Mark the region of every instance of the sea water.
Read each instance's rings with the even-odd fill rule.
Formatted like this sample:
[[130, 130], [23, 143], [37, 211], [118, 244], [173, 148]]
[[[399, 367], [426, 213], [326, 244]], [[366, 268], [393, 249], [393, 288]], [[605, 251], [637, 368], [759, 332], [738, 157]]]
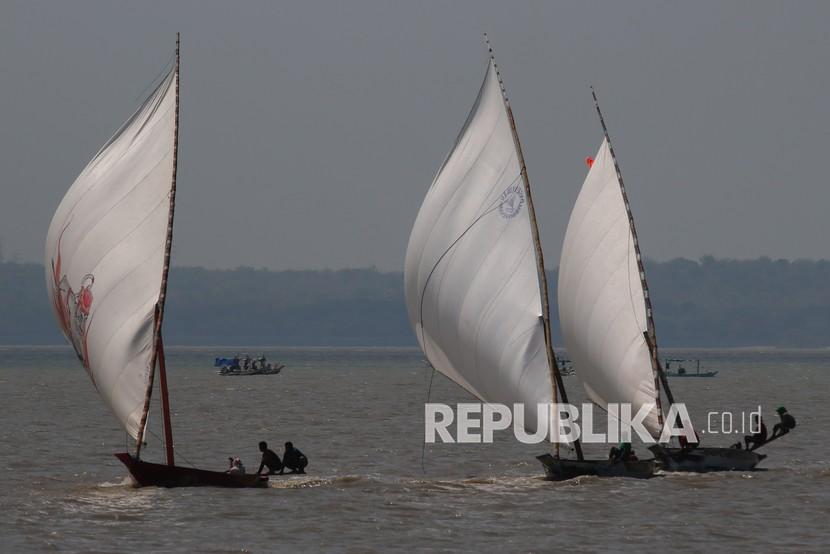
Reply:
[[[633, 549], [687, 551], [826, 551], [830, 537], [830, 446], [825, 402], [830, 390], [830, 352], [762, 349], [666, 351], [665, 356], [702, 359], [703, 368], [720, 370], [715, 378], [671, 378], [676, 400], [687, 403], [698, 429], [721, 428], [722, 412], [733, 413], [733, 433], [703, 434], [704, 445], [727, 446], [743, 438], [741, 416], [762, 407], [771, 432], [777, 405], [785, 404], [799, 422], [794, 432], [764, 448], [763, 471], [698, 474], [665, 474], [649, 480], [584, 478], [558, 483], [543, 481], [543, 469], [534, 456], [550, 451], [550, 444], [523, 445], [508, 431], [497, 433], [495, 444], [424, 444], [424, 402], [473, 402], [467, 393], [438, 374], [433, 377], [418, 349], [336, 349], [254, 348], [249, 353], [287, 364], [281, 374], [268, 376], [220, 376], [212, 366], [214, 357], [233, 355], [245, 348], [168, 348], [168, 370], [177, 464], [224, 471], [228, 456], [240, 456], [250, 472], [258, 468], [260, 439], [281, 453], [283, 442], [291, 440], [310, 460], [307, 475], [273, 477], [269, 489], [132, 488], [125, 469], [111, 454], [133, 448], [68, 347], [0, 347], [0, 552], [93, 552], [452, 551], [545, 552], [570, 548], [598, 551]], [[163, 461], [159, 411], [154, 404], [144, 460]], [[575, 404], [583, 400], [578, 375], [564, 378]], [[591, 456], [607, 456], [608, 445], [586, 447]], [[649, 453], [635, 445], [641, 459]]]

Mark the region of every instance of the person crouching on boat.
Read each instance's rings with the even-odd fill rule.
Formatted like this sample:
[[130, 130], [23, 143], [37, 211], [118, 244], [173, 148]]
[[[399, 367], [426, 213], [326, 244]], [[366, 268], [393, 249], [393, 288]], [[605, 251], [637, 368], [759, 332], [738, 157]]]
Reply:
[[[685, 452], [699, 447], [700, 443], [700, 437], [696, 430], [692, 429], [694, 437], [691, 441], [686, 437], [685, 433], [681, 433], [678, 437], [678, 440], [681, 450]], [[675, 427], [679, 429], [683, 429], [683, 423], [678, 413], [675, 422]]]
[[261, 474], [264, 467], [268, 468], [268, 474], [275, 474], [278, 472], [282, 473], [283, 469], [283, 464], [278, 455], [273, 451], [269, 449], [265, 441], [261, 441], [258, 446], [262, 456], [261, 463], [257, 472], [257, 474]]
[[611, 447], [609, 454], [609, 460], [613, 463], [621, 461], [637, 461], [638, 459], [633, 450], [630, 442], [621, 442], [619, 447]]
[[229, 457], [229, 467], [226, 473], [233, 475], [245, 475], [245, 469], [244, 465], [239, 457]]
[[796, 426], [796, 421], [794, 417], [788, 413], [786, 407], [780, 406], [776, 411], [780, 418], [780, 422], [775, 425], [771, 436], [769, 440], [772, 440], [786, 434]]
[[308, 461], [305, 455], [293, 446], [292, 442], [286, 442], [283, 460], [283, 470], [279, 471], [281, 475], [285, 468], [291, 469], [291, 473], [305, 474], [304, 468], [308, 465]]
[[[753, 450], [761, 446], [767, 441], [768, 431], [763, 419], [759, 414], [753, 414], [750, 430], [757, 429], [757, 431], [751, 435], [744, 437], [745, 447], [748, 450]], [[753, 448], [749, 448], [751, 444]]]

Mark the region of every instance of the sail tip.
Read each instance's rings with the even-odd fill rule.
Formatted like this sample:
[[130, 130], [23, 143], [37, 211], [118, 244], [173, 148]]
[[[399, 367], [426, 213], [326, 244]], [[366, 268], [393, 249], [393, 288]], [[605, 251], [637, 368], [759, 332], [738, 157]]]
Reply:
[[489, 55], [491, 59], [491, 61], [494, 57], [493, 49], [489, 39], [488, 33], [484, 31], [483, 35], [486, 47], [487, 47]]

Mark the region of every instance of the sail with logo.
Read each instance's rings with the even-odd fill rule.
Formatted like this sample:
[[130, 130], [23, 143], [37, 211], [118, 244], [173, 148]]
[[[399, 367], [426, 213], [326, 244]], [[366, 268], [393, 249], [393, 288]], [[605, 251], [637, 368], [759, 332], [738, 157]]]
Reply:
[[[547, 281], [531, 191], [513, 115], [491, 51], [486, 75], [471, 113], [449, 154], [432, 183], [415, 222], [408, 245], [405, 268], [405, 291], [410, 321], [429, 364], [484, 402], [523, 406], [523, 410], [513, 412], [514, 422], [519, 418], [529, 432], [536, 433], [542, 425], [551, 437], [549, 422], [538, 421], [538, 405], [556, 402], [567, 403], [567, 394], [552, 346]], [[565, 479], [581, 475], [619, 475], [652, 476], [655, 467], [651, 461], [612, 464], [605, 460], [585, 460], [578, 439], [573, 443], [577, 459], [561, 459], [556, 441], [556, 456], [546, 454], [540, 457], [549, 479]]]
[[491, 58], [475, 104], [454, 145], [434, 179], [412, 229], [405, 261], [405, 293], [410, 321], [425, 356], [434, 368], [484, 402], [507, 404], [524, 403], [525, 411], [513, 417], [524, 417], [525, 427], [533, 433], [537, 427], [537, 403], [552, 403], [552, 391], [536, 257], [521, 164], [495, 65]]
[[[45, 258], [47, 292], [58, 324], [101, 397], [128, 434], [137, 442], [135, 454], [115, 454], [127, 467], [138, 484], [183, 485], [263, 486], [264, 482], [256, 476], [231, 476], [221, 473], [176, 466], [173, 461], [173, 446], [162, 334], [162, 327], [171, 249], [176, 187], [179, 95], [179, 53], [177, 37], [176, 62], [147, 99], [83, 169], [58, 206], [47, 234]], [[167, 465], [147, 463], [138, 458], [144, 441], [157, 364], [161, 394]]]

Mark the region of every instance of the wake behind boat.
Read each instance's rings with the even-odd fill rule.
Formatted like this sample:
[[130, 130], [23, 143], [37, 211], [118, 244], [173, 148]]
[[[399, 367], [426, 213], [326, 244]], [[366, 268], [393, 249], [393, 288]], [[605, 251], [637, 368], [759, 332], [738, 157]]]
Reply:
[[[176, 188], [179, 109], [179, 40], [177, 34], [175, 63], [143, 104], [93, 158], [71, 186], [54, 214], [48, 233], [46, 247], [47, 291], [60, 329], [73, 347], [97, 391], [135, 442], [135, 453], [116, 453], [138, 485], [262, 487], [268, 479], [175, 466], [162, 329], [171, 254]], [[166, 466], [139, 460], [151, 403], [157, 366], [166, 452]]]
[[731, 448], [713, 447], [672, 448], [659, 445], [648, 447], [659, 462], [660, 469], [667, 471], [689, 472], [732, 471], [746, 471], [754, 469], [767, 456], [750, 450]]

